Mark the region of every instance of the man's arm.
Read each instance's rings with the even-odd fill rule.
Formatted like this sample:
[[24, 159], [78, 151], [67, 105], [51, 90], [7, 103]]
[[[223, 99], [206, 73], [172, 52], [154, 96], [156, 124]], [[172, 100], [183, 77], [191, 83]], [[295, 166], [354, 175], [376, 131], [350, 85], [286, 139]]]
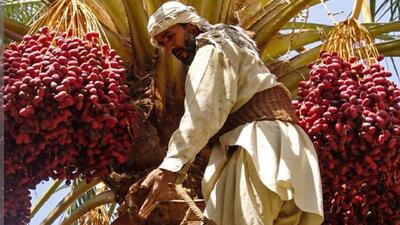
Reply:
[[196, 55], [195, 59], [189, 70], [185, 90], [186, 94], [185, 103], [185, 112], [181, 120], [178, 128], [173, 134], [170, 140], [167, 154], [163, 162], [159, 167], [160, 168], [174, 172], [180, 171], [184, 165], [192, 160], [195, 156], [207, 143], [210, 138], [221, 128], [230, 112], [236, 100], [237, 90], [237, 75], [223, 51], [212, 45], [208, 45], [201, 48]]
[[141, 208], [140, 213], [143, 217], [147, 217], [159, 197], [161, 189], [167, 187], [168, 182], [173, 182], [172, 178], [177, 178], [170, 173], [173, 172], [179, 172], [183, 166], [193, 160], [195, 156], [207, 143], [209, 139], [221, 128], [230, 112], [236, 100], [237, 92], [237, 75], [229, 61], [221, 49], [212, 45], [207, 45], [199, 49], [193, 62], [189, 69], [186, 83], [185, 112], [181, 120], [178, 128], [173, 134], [170, 140], [167, 154], [159, 168], [150, 173], [143, 183], [144, 186], [151, 188], [149, 195]]

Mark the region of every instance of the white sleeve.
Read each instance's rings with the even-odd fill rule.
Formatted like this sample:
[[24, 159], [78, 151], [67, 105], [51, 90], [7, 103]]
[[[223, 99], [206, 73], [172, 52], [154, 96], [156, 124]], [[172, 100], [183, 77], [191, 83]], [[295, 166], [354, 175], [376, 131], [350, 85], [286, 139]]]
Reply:
[[210, 138], [221, 128], [230, 112], [236, 100], [237, 94], [237, 85], [238, 81], [237, 74], [234, 70], [228, 59], [222, 50], [212, 45], [206, 45], [198, 50], [192, 64], [189, 69], [185, 89], [186, 94], [184, 106], [185, 111], [178, 128], [172, 135], [169, 144], [167, 154], [159, 168], [175, 172], [180, 171], [182, 167], [193, 159], [196, 155], [207, 143]]

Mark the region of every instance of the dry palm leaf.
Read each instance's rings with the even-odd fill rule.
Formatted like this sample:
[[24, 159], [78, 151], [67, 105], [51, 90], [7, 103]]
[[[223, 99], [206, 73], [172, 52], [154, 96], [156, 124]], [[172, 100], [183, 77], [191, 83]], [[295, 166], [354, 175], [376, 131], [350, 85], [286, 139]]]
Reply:
[[109, 225], [110, 223], [110, 219], [108, 215], [107, 211], [104, 205], [102, 206], [100, 206], [90, 211], [84, 215], [78, 220], [78, 224], [83, 225]]

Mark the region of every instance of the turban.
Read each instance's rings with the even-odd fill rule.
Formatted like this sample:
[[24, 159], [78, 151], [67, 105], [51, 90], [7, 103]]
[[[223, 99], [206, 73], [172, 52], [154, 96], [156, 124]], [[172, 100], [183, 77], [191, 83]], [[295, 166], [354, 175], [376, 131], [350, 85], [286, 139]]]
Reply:
[[193, 7], [185, 5], [179, 2], [175, 1], [170, 1], [163, 4], [154, 14], [150, 16], [147, 28], [150, 36], [151, 42], [155, 47], [160, 47], [156, 41], [155, 41], [154, 37], [159, 34], [176, 24], [185, 23], [189, 23], [196, 26], [200, 31], [206, 31], [210, 29], [211, 25], [203, 18], [199, 16]]

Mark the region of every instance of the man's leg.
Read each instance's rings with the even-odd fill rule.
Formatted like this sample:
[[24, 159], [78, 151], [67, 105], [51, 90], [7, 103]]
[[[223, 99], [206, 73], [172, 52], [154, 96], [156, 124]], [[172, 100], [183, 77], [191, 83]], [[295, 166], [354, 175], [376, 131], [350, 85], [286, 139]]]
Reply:
[[206, 214], [208, 218], [212, 219], [219, 225], [273, 225], [273, 221], [278, 215], [283, 203], [278, 195], [266, 188], [259, 178], [250, 157], [247, 153], [245, 149], [238, 148], [232, 155], [223, 169], [217, 182], [210, 196], [206, 209]]
[[247, 168], [249, 176], [249, 179], [256, 189], [254, 194], [255, 196], [259, 195], [262, 202], [263, 207], [260, 207], [263, 220], [265, 225], [270, 225], [268, 224], [277, 225], [317, 225], [321, 224], [321, 220], [319, 215], [302, 211], [295, 203], [294, 199], [287, 201], [282, 201], [278, 195], [274, 192], [267, 188], [261, 180], [260, 180], [258, 172], [255, 168], [252, 160], [250, 156], [245, 151], [244, 153], [246, 160]]
[[317, 214], [307, 213], [298, 208], [293, 199], [289, 201], [282, 201], [278, 195], [266, 187], [259, 177], [259, 173], [255, 168], [251, 157], [245, 149], [239, 147], [231, 156], [224, 168], [219, 179], [216, 184], [214, 189], [210, 197], [211, 203], [206, 206], [209, 213], [209, 218], [213, 219], [219, 225], [320, 225], [320, 218]]

